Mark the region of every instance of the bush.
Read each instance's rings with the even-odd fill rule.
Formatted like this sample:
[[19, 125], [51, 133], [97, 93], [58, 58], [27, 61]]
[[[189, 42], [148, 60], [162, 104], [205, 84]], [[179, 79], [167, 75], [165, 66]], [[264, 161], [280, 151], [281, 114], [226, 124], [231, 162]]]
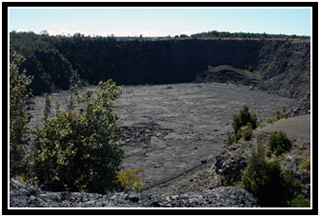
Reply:
[[143, 170], [141, 168], [137, 169], [129, 170], [127, 169], [124, 171], [119, 172], [117, 178], [118, 182], [122, 185], [120, 186], [126, 190], [129, 190], [130, 188], [134, 191], [138, 193], [142, 193], [143, 189], [143, 185], [142, 178], [137, 175], [137, 174], [141, 172]]
[[252, 133], [253, 133], [252, 128], [250, 124], [249, 124], [245, 126], [242, 126], [240, 129], [241, 138], [243, 138], [243, 139], [248, 141], [249, 140], [251, 139]]
[[260, 144], [258, 145], [257, 152], [253, 150], [252, 155], [248, 160], [248, 166], [244, 172], [241, 182], [241, 186], [255, 196], [259, 205], [265, 207], [280, 206], [285, 205], [281, 203], [280, 194], [281, 196], [281, 172], [279, 163], [277, 161], [269, 162], [265, 161], [265, 151]]
[[237, 140], [236, 136], [231, 134], [229, 130], [227, 133], [227, 142], [226, 140], [227, 146], [229, 146], [236, 142]]
[[285, 132], [280, 131], [278, 132], [276, 131], [272, 133], [271, 134], [268, 141], [268, 147], [270, 148], [271, 152], [277, 155], [277, 156], [291, 149], [291, 143], [287, 137]]
[[265, 156], [265, 152], [264, 148], [258, 144], [257, 151], [253, 150], [252, 155], [248, 160], [248, 166], [245, 170], [242, 177], [241, 182], [241, 187], [245, 189], [249, 192], [253, 194], [257, 200], [258, 204], [263, 207], [284, 207], [289, 206], [291, 200], [302, 191], [302, 186], [300, 181], [294, 179], [290, 172], [286, 172], [281, 169], [279, 162], [275, 160], [270, 162], [266, 161]]
[[274, 112], [273, 115], [267, 118], [266, 119], [264, 123], [262, 120], [261, 120], [258, 127], [260, 128], [265, 126], [269, 124], [272, 124], [277, 121], [280, 120], [286, 119], [287, 117], [285, 113], [286, 113], [286, 108], [287, 107], [283, 106], [283, 112], [280, 112], [280, 110], [277, 110], [275, 114]]
[[257, 118], [255, 113], [252, 114], [252, 116], [249, 112], [249, 107], [246, 105], [244, 105], [242, 109], [241, 109], [239, 114], [238, 115], [236, 114], [233, 115], [233, 120], [232, 124], [235, 134], [238, 134], [238, 132], [242, 126], [251, 125], [252, 129], [255, 129], [257, 126]]
[[25, 153], [24, 149], [25, 145], [29, 140], [29, 135], [28, 137], [29, 130], [27, 126], [32, 116], [28, 111], [31, 109], [32, 101], [32, 90], [28, 88], [32, 81], [32, 77], [25, 75], [25, 71], [19, 74], [19, 65], [25, 60], [22, 56], [14, 52], [11, 57], [10, 64], [10, 177], [19, 176], [24, 172], [25, 166], [24, 159]]
[[[43, 116], [43, 126], [33, 129], [34, 141], [34, 146], [29, 155], [31, 166], [31, 174], [44, 189], [52, 191], [60, 191], [65, 190], [104, 193], [115, 188], [116, 184], [117, 173], [120, 169], [120, 164], [124, 153], [120, 145], [117, 141], [121, 135], [121, 132], [117, 115], [113, 113], [114, 104], [112, 103], [121, 95], [121, 89], [115, 85], [114, 81], [108, 80], [108, 82], [99, 82], [100, 91], [94, 91], [88, 90], [81, 97], [77, 94], [71, 95], [71, 99], [68, 107], [68, 111], [60, 112], [58, 103], [56, 107], [56, 116], [48, 119], [51, 105], [49, 96], [45, 95], [46, 105]], [[79, 103], [81, 107], [79, 111], [75, 109], [75, 103]]]
[[232, 126], [234, 130], [234, 135], [232, 135], [229, 131], [228, 134], [227, 141], [227, 145], [230, 145], [242, 138], [246, 140], [250, 140], [251, 137], [253, 132], [252, 130], [256, 128], [257, 126], [257, 118], [255, 112], [251, 115], [249, 112], [249, 107], [245, 104], [241, 110], [240, 110], [239, 114], [234, 114], [233, 117]]
[[305, 197], [301, 194], [300, 194], [292, 200], [290, 202], [290, 206], [293, 207], [310, 207], [310, 199], [303, 198]]

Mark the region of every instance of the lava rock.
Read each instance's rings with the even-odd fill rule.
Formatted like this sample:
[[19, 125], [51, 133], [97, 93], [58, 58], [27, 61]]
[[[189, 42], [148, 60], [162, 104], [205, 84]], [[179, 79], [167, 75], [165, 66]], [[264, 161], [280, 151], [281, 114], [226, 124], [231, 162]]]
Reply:
[[108, 193], [104, 195], [100, 194], [90, 193], [66, 192], [47, 192], [29, 187], [11, 178], [10, 183], [10, 207], [257, 207], [256, 201], [252, 194], [243, 189], [235, 187], [221, 187], [201, 192], [189, 192], [176, 195], [165, 196], [140, 194], [129, 192], [124, 192]]

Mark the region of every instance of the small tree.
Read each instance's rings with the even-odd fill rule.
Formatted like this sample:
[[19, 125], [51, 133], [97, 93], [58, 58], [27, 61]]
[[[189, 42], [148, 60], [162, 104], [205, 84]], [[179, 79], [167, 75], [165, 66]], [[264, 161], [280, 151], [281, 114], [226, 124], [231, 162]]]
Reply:
[[[257, 151], [253, 150], [252, 155], [248, 160], [248, 166], [245, 170], [242, 177], [241, 183], [241, 187], [245, 189], [249, 192], [253, 194], [257, 200], [258, 204], [263, 207], [284, 207], [289, 206], [291, 202], [297, 195], [301, 194], [302, 186], [300, 181], [294, 178], [290, 172], [282, 170], [278, 161], [276, 160], [269, 162], [265, 159], [265, 152], [264, 148], [258, 144]], [[301, 198], [297, 198], [294, 202], [295, 203]]]
[[254, 129], [257, 127], [257, 118], [255, 113], [251, 114], [249, 111], [249, 107], [246, 105], [244, 105], [242, 109], [240, 111], [238, 115], [236, 114], [233, 115], [233, 120], [232, 125], [236, 135], [239, 132], [241, 127], [250, 124], [253, 130]]
[[252, 135], [252, 130], [256, 128], [257, 126], [257, 118], [255, 113], [251, 114], [249, 111], [249, 107], [245, 104], [241, 110], [240, 110], [239, 114], [234, 114], [233, 117], [232, 126], [234, 130], [234, 136], [231, 136], [230, 132], [228, 134], [227, 142], [228, 146], [231, 142], [233, 143], [242, 138], [246, 140], [250, 139]]
[[268, 141], [268, 145], [271, 151], [272, 152], [278, 156], [287, 151], [290, 150], [291, 146], [291, 143], [287, 137], [285, 132], [282, 132], [281, 130], [278, 132], [276, 131], [272, 133], [271, 134]]
[[19, 74], [19, 67], [21, 63], [25, 60], [22, 56], [14, 52], [11, 56], [10, 65], [10, 177], [20, 175], [24, 172], [25, 166], [24, 161], [24, 157], [25, 153], [24, 148], [29, 139], [27, 126], [32, 116], [32, 115], [27, 111], [31, 109], [32, 101], [32, 90], [28, 87], [32, 81], [32, 77], [25, 75], [25, 71]]
[[278, 161], [267, 162], [265, 159], [265, 152], [264, 148], [258, 144], [257, 151], [253, 150], [252, 155], [248, 160], [248, 166], [244, 172], [241, 184], [243, 188], [247, 190], [255, 196], [259, 205], [266, 207], [285, 206], [286, 204], [282, 202], [281, 174], [281, 170]]
[[[46, 189], [53, 191], [67, 190], [104, 193], [115, 188], [116, 184], [117, 173], [120, 169], [120, 163], [125, 153], [117, 141], [121, 135], [120, 124], [118, 116], [113, 111], [114, 106], [113, 101], [117, 99], [121, 93], [121, 89], [111, 80], [99, 83], [99, 91], [88, 90], [81, 97], [77, 93], [71, 97], [71, 102], [67, 112], [61, 112], [57, 104], [56, 118], [48, 118], [50, 110], [50, 98], [45, 95], [46, 105], [43, 117], [43, 127], [38, 127], [33, 131], [34, 139], [34, 147], [30, 155], [31, 159], [32, 175]], [[74, 104], [78, 102], [81, 106], [80, 111], [76, 110]]]

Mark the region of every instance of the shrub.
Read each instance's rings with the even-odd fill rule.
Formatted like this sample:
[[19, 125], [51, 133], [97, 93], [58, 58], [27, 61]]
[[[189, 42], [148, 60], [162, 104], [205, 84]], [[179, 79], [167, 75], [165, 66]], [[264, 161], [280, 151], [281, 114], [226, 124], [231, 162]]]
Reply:
[[251, 115], [249, 112], [249, 107], [246, 105], [244, 105], [242, 109], [240, 111], [238, 115], [236, 114], [233, 115], [233, 120], [232, 124], [235, 134], [238, 134], [239, 131], [242, 126], [245, 126], [249, 124], [251, 125], [252, 129], [255, 129], [257, 126], [257, 118], [255, 113]]
[[241, 138], [243, 138], [245, 140], [250, 140], [253, 132], [252, 129], [251, 125], [249, 124], [245, 126], [242, 126], [240, 129], [241, 134]]
[[143, 183], [142, 179], [139, 180], [133, 183], [133, 191], [137, 193], [142, 193], [143, 191]]
[[290, 202], [290, 206], [293, 207], [310, 207], [310, 199], [303, 198], [305, 197], [301, 194], [300, 194], [292, 200]]
[[227, 133], [227, 142], [226, 140], [227, 146], [229, 146], [236, 142], [237, 140], [236, 136], [231, 134], [229, 130]]
[[248, 140], [251, 138], [252, 134], [252, 130], [256, 128], [257, 126], [257, 118], [255, 113], [251, 114], [250, 112], [249, 114], [249, 107], [245, 104], [241, 110], [240, 110], [239, 114], [234, 114], [233, 117], [232, 126], [234, 130], [234, 135], [230, 135], [232, 134], [228, 132], [227, 145], [231, 145], [237, 141], [241, 138]]
[[264, 148], [258, 144], [257, 151], [253, 150], [252, 155], [248, 160], [248, 165], [243, 174], [241, 181], [241, 187], [245, 189], [249, 192], [253, 194], [257, 200], [258, 204], [263, 207], [282, 207], [289, 206], [291, 200], [297, 195], [301, 192], [302, 188], [301, 181], [294, 179], [290, 172], [286, 172], [282, 170], [278, 161], [274, 160], [270, 162], [266, 161], [265, 156], [265, 152]]
[[24, 148], [29, 139], [28, 132], [29, 134], [29, 130], [27, 126], [32, 116], [28, 111], [31, 109], [32, 101], [32, 90], [28, 88], [32, 81], [32, 77], [25, 75], [25, 71], [19, 74], [19, 65], [25, 60], [22, 56], [14, 52], [11, 57], [10, 64], [10, 177], [21, 175], [25, 169], [24, 157], [25, 155]]
[[241, 182], [241, 187], [242, 187], [254, 195], [257, 199], [257, 203], [261, 206], [267, 207], [278, 206], [283, 206], [280, 195], [281, 195], [281, 172], [279, 163], [277, 161], [269, 162], [265, 161], [265, 151], [260, 144], [258, 145], [257, 152], [253, 150], [252, 155], [248, 160], [248, 166], [244, 172]]
[[285, 132], [280, 131], [278, 132], [276, 131], [272, 133], [271, 134], [268, 141], [268, 145], [272, 153], [276, 154], [277, 156], [291, 149], [291, 143], [287, 137]]
[[275, 114], [274, 112], [271, 117], [266, 118], [265, 122], [264, 122], [261, 120], [258, 127], [260, 128], [265, 126], [269, 124], [273, 124], [275, 122], [279, 120], [286, 119], [287, 117], [285, 113], [286, 113], [286, 108], [287, 107], [283, 106], [283, 112], [280, 112], [280, 110], [277, 110]]
[[119, 172], [117, 176], [117, 181], [122, 185], [120, 186], [126, 190], [129, 190], [130, 188], [134, 191], [138, 193], [142, 193], [143, 189], [143, 185], [142, 178], [137, 175], [137, 174], [141, 172], [143, 170], [140, 168], [138, 169], [133, 169], [131, 170], [127, 169], [124, 171]]
[[301, 160], [300, 165], [298, 171], [302, 173], [310, 173], [310, 157], [308, 157], [306, 158]]
[[[81, 97], [78, 94], [72, 95], [68, 111], [60, 112], [58, 103], [56, 107], [56, 116], [53, 118], [49, 118], [50, 108], [50, 100], [49, 96], [45, 95], [46, 105], [43, 116], [43, 127], [37, 127], [33, 130], [34, 140], [34, 146], [29, 155], [30, 159], [32, 177], [36, 177], [39, 184], [47, 190], [56, 191], [66, 190], [77, 191], [104, 193], [115, 188], [115, 182], [122, 158], [124, 153], [121, 145], [117, 142], [121, 134], [121, 130], [118, 126], [120, 123], [117, 116], [113, 111], [114, 106], [113, 101], [117, 99], [121, 93], [121, 89], [111, 80], [99, 83], [99, 91], [88, 90]], [[75, 110], [75, 103], [81, 104], [80, 110]]]

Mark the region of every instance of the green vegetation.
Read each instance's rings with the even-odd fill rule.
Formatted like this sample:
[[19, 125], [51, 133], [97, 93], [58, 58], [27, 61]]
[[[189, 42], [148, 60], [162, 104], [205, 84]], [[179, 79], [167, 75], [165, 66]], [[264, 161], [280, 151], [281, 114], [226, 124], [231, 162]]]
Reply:
[[310, 157], [306, 157], [308, 158], [302, 158], [301, 163], [300, 161], [299, 172], [304, 173], [310, 173]]
[[281, 130], [278, 132], [276, 131], [272, 133], [271, 134], [268, 141], [268, 147], [270, 148], [271, 152], [278, 156], [291, 149], [291, 143], [287, 137], [285, 132], [282, 132]]
[[[224, 174], [222, 178], [224, 183], [228, 185], [234, 185], [245, 189], [249, 192], [253, 194], [256, 199], [259, 206], [264, 207], [310, 207], [310, 201], [307, 192], [310, 185], [306, 179], [301, 179], [299, 174], [303, 173], [302, 177], [310, 175], [310, 160], [308, 152], [295, 157], [295, 162], [299, 165], [296, 171], [293, 172], [285, 169], [287, 156], [294, 154], [296, 150], [285, 155], [284, 153], [289, 151], [293, 146], [283, 131], [274, 131], [269, 137], [266, 142], [261, 134], [257, 138], [258, 142], [257, 149], [253, 149], [251, 156], [248, 158], [246, 167], [243, 171], [232, 168], [233, 175], [239, 171], [239, 179], [235, 178], [228, 182], [228, 174]], [[256, 126], [256, 116], [250, 114], [247, 105], [241, 109], [239, 114], [234, 115], [232, 125], [235, 131], [234, 135], [228, 132], [227, 144], [230, 145], [236, 142], [239, 138], [248, 139], [252, 136], [251, 125]], [[251, 147], [252, 143], [245, 143], [235, 150], [235, 154], [241, 154], [241, 150], [245, 152], [247, 147]], [[285, 118], [285, 108], [283, 108], [283, 113], [277, 111], [274, 116], [274, 120]], [[266, 157], [265, 150], [262, 144], [265, 144], [274, 155], [268, 155], [268, 161]], [[302, 149], [296, 146], [296, 149]]]
[[226, 142], [227, 146], [229, 146], [233, 144], [237, 141], [236, 137], [229, 132], [231, 131], [227, 131], [227, 141]]
[[204, 32], [191, 35], [191, 38], [220, 38], [218, 39], [225, 38], [230, 38], [253, 39], [265, 39], [274, 38], [279, 39], [298, 38], [305, 38], [303, 39], [309, 38], [308, 36], [304, 36], [290, 35], [290, 36], [282, 34], [270, 34], [262, 33], [264, 34], [256, 33], [249, 33], [237, 32], [233, 33], [222, 31], [223, 32], [213, 31], [207, 31], [209, 32]]
[[126, 190], [132, 189], [134, 192], [141, 193], [143, 192], [143, 183], [142, 178], [137, 175], [137, 174], [141, 172], [143, 170], [140, 168], [138, 169], [133, 169], [131, 170], [127, 169], [124, 171], [119, 172], [117, 176], [117, 182], [118, 182], [122, 185], [120, 186]]
[[[29, 175], [34, 179], [45, 189], [52, 191], [60, 191], [65, 190], [103, 193], [116, 187], [115, 181], [117, 177], [117, 173], [120, 169], [120, 163], [124, 153], [120, 145], [117, 141], [121, 135], [121, 131], [119, 127], [120, 123], [117, 116], [113, 111], [114, 105], [113, 101], [120, 97], [121, 89], [111, 80], [99, 83], [99, 91], [88, 90], [81, 96], [71, 88], [71, 99], [68, 107], [68, 111], [61, 112], [57, 103], [55, 117], [49, 118], [51, 107], [51, 102], [50, 98], [46, 93], [45, 97], [46, 105], [42, 117], [44, 125], [36, 127], [33, 131], [33, 147], [30, 152], [28, 157], [31, 168]], [[79, 111], [74, 108], [77, 103], [81, 106]]]
[[249, 125], [242, 126], [240, 129], [241, 134], [241, 138], [242, 138], [247, 141], [250, 140], [253, 132], [251, 124], [247, 124]]
[[267, 124], [272, 124], [277, 121], [280, 120], [286, 119], [287, 117], [285, 113], [286, 113], [286, 108], [287, 107], [283, 106], [283, 111], [277, 110], [276, 113], [272, 113], [274, 114], [270, 117], [266, 118], [267, 119], [263, 122], [264, 121], [260, 121], [258, 126], [259, 128], [269, 125]]
[[[121, 123], [118, 117], [112, 110], [117, 106], [113, 103], [121, 96], [121, 89], [111, 80], [104, 82], [99, 82], [99, 90], [87, 90], [82, 96], [76, 91], [80, 81], [70, 88], [70, 98], [66, 111], [60, 111], [60, 104], [56, 102], [54, 115], [51, 114], [52, 99], [47, 93], [44, 94], [45, 104], [43, 112], [41, 125], [30, 129], [26, 127], [30, 120], [31, 116], [27, 111], [31, 109], [32, 101], [32, 91], [29, 86], [33, 78], [25, 75], [25, 71], [18, 70], [25, 59], [14, 51], [11, 56], [10, 67], [10, 176], [25, 184], [33, 183], [45, 190], [54, 191], [71, 191], [104, 193], [109, 190], [118, 189], [119, 183], [126, 188], [129, 183], [133, 191], [141, 193], [143, 189], [142, 179], [134, 174], [140, 173], [141, 169], [135, 170], [127, 170], [123, 173], [120, 172], [120, 163], [124, 155], [124, 151], [118, 141], [122, 133], [119, 127]], [[30, 149], [26, 151], [26, 144], [31, 144]], [[76, 77], [69, 82], [75, 83]]]
[[290, 206], [293, 207], [310, 207], [310, 200], [305, 198], [304, 197], [302, 194], [299, 194], [297, 197], [290, 201]]
[[228, 132], [227, 143], [228, 146], [234, 143], [240, 139], [242, 138], [246, 140], [250, 140], [253, 131], [257, 126], [257, 118], [255, 113], [251, 114], [249, 111], [249, 107], [245, 104], [242, 109], [241, 108], [239, 114], [234, 114], [232, 124], [234, 132], [233, 136], [230, 132]]
[[32, 91], [29, 87], [33, 77], [26, 76], [25, 71], [19, 72], [19, 68], [21, 63], [25, 60], [22, 56], [14, 52], [11, 56], [10, 65], [10, 177], [18, 176], [22, 174], [25, 168], [25, 164], [24, 157], [25, 153], [24, 151], [25, 145], [29, 140], [28, 134], [29, 130], [27, 126], [31, 118], [31, 114], [27, 111], [31, 109], [32, 103]]
[[264, 148], [258, 144], [257, 151], [253, 150], [252, 155], [248, 160], [248, 166], [245, 170], [242, 177], [241, 183], [241, 187], [247, 190], [255, 196], [259, 205], [265, 207], [285, 207], [290, 205], [295, 206], [306, 205], [307, 199], [302, 199], [300, 195], [302, 188], [301, 182], [293, 177], [290, 173], [282, 170], [278, 161], [276, 160], [271, 161], [267, 161], [265, 157], [265, 152]]

